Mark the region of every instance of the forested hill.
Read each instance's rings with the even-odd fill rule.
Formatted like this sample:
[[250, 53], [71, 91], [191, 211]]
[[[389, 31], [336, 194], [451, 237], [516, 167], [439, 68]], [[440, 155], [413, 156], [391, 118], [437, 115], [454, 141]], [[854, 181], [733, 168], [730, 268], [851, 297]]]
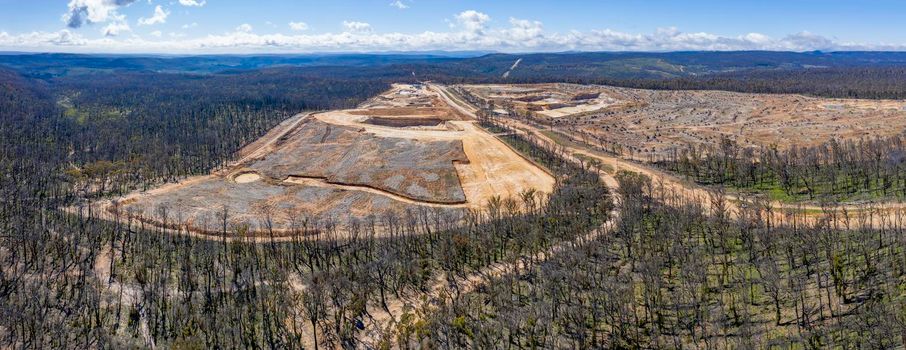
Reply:
[[448, 83], [481, 82], [527, 83], [554, 82], [590, 83], [656, 89], [715, 89], [746, 92], [797, 93], [833, 97], [877, 98], [906, 98], [906, 52], [781, 52], [759, 51], [715, 52], [694, 51], [655, 53], [625, 52], [501, 54], [449, 53], [339, 54], [299, 55], [220, 55], [186, 56], [42, 54], [0, 54], [0, 67], [8, 67], [27, 77], [47, 81], [62, 79], [74, 80], [109, 73], [126, 73], [217, 76], [222, 75], [263, 74], [271, 76], [303, 76], [344, 80], [378, 78], [389, 81], [435, 80]]
[[0, 54], [0, 65], [11, 67], [24, 73], [47, 76], [92, 71], [137, 71], [215, 73], [230, 70], [244, 70], [283, 66], [302, 67], [325, 66], [362, 67], [401, 64], [446, 67], [451, 74], [478, 77], [501, 77], [519, 59], [520, 63], [508, 76], [513, 79], [534, 79], [555, 74], [583, 75], [587, 78], [668, 78], [753, 69], [789, 69], [898, 66], [906, 65], [906, 52], [803, 52], [745, 51], [715, 52], [690, 51], [657, 53], [635, 52], [586, 52], [470, 55], [465, 53], [353, 54], [257, 55], [210, 55], [188, 56], [132, 55], [90, 55], [57, 53], [37, 54]]
[[473, 67], [477, 71], [500, 76], [508, 70], [516, 60], [520, 60], [520, 64], [507, 75], [512, 80], [534, 80], [543, 77], [550, 79], [556, 76], [578, 79], [609, 79], [674, 78], [755, 69], [782, 69], [791, 70], [838, 67], [862, 67], [899, 66], [906, 65], [906, 53], [894, 52], [807, 52], [803, 53], [762, 51], [712, 52], [691, 51], [684, 52], [649, 53], [629, 52], [559, 53], [515, 54], [496, 54], [461, 60], [457, 64]]
[[231, 70], [249, 70], [274, 67], [342, 66], [348, 67], [374, 66], [412, 62], [442, 62], [459, 58], [434, 54], [389, 54], [385, 55], [355, 54], [332, 55], [328, 54], [292, 55], [211, 55], [189, 56], [133, 55], [89, 55], [56, 53], [34, 54], [0, 54], [0, 65], [10, 67], [29, 75], [46, 78], [77, 73], [91, 72], [138, 71], [180, 73], [216, 73]]
[[0, 198], [34, 198], [54, 202], [69, 200], [58, 195], [65, 191], [55, 186], [75, 182], [91, 184], [94, 179], [117, 177], [118, 188], [108, 188], [105, 181], [91, 190], [98, 193], [123, 191], [191, 174], [203, 173], [229, 159], [240, 146], [255, 139], [281, 121], [300, 111], [350, 107], [386, 89], [391, 81], [376, 77], [359, 79], [335, 78], [315, 72], [287, 72], [282, 69], [241, 71], [230, 74], [175, 74], [140, 71], [122, 71], [115, 73], [85, 72], [46, 79], [30, 77], [0, 66], [0, 174]]
[[[676, 347], [903, 348], [906, 316], [906, 244], [901, 220], [884, 220], [880, 230], [837, 224], [836, 212], [824, 211], [833, 220], [809, 220], [806, 210], [783, 213], [769, 205], [740, 206], [742, 215], [733, 219], [721, 194], [698, 203], [642, 176], [616, 171], [617, 203], [601, 180], [604, 165], [589, 161], [571, 162], [565, 149], [508, 130], [483, 107], [481, 124], [555, 175], [558, 187], [547, 197], [526, 190], [518, 199], [495, 199], [457, 224], [420, 209], [399, 217], [384, 213], [347, 225], [345, 216], [319, 222], [304, 212], [288, 212], [301, 220], [292, 241], [261, 244], [244, 241], [249, 225], [228, 225], [231, 211], [222, 205], [222, 234], [237, 241], [196, 239], [184, 233], [168, 234], [188, 217], [164, 204], [153, 208], [165, 224], [159, 228], [133, 218], [108, 222], [91, 202], [209, 172], [234, 157], [236, 151], [291, 115], [304, 110], [346, 108], [386, 90], [391, 82], [425, 80], [449, 82], [583, 82], [659, 88], [713, 88], [870, 97], [906, 97], [906, 65], [898, 53], [681, 53], [649, 54], [588, 54], [489, 55], [478, 57], [321, 57], [301, 65], [308, 58], [87, 56], [83, 55], [0, 55], [0, 282], [0, 348], [292, 348], [310, 337], [327, 348], [397, 347], [498, 348], [663, 348]], [[813, 162], [824, 149], [812, 148], [798, 157], [776, 157], [773, 163], [730, 155], [669, 165], [677, 171], [688, 169], [742, 188], [745, 177], [727, 169], [757, 169], [764, 184], [773, 170], [745, 166], [786, 162], [787, 174], [804, 174], [801, 181], [834, 176], [844, 182], [866, 179], [869, 188], [884, 188], [902, 172], [901, 140], [836, 150], [850, 158], [840, 163]], [[374, 221], [386, 225], [389, 235], [375, 235]], [[395, 308], [406, 300], [414, 300], [415, 309]], [[270, 225], [270, 208], [256, 221]], [[798, 183], [778, 182], [791, 193]], [[341, 225], [350, 228], [349, 236], [340, 236]], [[383, 323], [394, 316], [400, 323]]]

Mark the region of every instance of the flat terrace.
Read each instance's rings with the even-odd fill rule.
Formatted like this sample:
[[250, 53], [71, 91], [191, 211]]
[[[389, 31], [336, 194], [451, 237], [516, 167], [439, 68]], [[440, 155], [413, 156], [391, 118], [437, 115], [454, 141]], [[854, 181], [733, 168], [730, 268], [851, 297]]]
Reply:
[[423, 141], [402, 138], [380, 137], [348, 126], [331, 124], [315, 119], [307, 122], [285, 141], [284, 146], [249, 165], [245, 171], [253, 171], [269, 179], [284, 180], [291, 176], [323, 179], [328, 183], [366, 186], [415, 200], [433, 203], [457, 204], [466, 202], [453, 162], [464, 163], [470, 162], [462, 148], [462, 142], [458, 140]]
[[105, 204], [106, 211], [122, 219], [131, 217], [156, 226], [188, 228], [194, 234], [215, 236], [221, 233], [224, 217], [230, 227], [243, 227], [253, 234], [260, 234], [270, 227], [281, 236], [307, 221], [330, 221], [343, 224], [352, 219], [367, 220], [391, 216], [403, 217], [409, 213], [421, 213], [455, 221], [469, 209], [479, 209], [492, 197], [516, 197], [528, 189], [550, 194], [556, 181], [547, 172], [525, 159], [502, 142], [447, 106], [434, 91], [420, 85], [395, 85], [391, 90], [364, 103], [359, 108], [294, 116], [239, 152], [238, 159], [227, 168], [208, 175], [189, 178], [179, 183], [169, 184], [144, 192], [136, 192]]
[[[833, 138], [844, 139], [891, 136], [906, 130], [906, 101], [839, 99], [819, 98], [788, 94], [757, 94], [716, 91], [666, 91], [566, 84], [535, 84], [514, 86], [496, 85], [473, 85], [464, 87], [480, 97], [500, 103], [512, 103], [517, 107], [531, 103], [538, 104], [550, 99], [571, 100], [571, 105], [555, 105], [531, 111], [536, 117], [545, 119], [559, 131], [575, 135], [584, 134], [584, 138], [596, 143], [615, 144], [642, 156], [663, 154], [688, 145], [716, 145], [726, 136], [744, 145], [789, 147], [820, 144]], [[590, 99], [576, 99], [590, 92], [599, 93], [599, 97]], [[520, 102], [518, 99], [533, 100], [540, 96], [545, 98], [532, 102]], [[610, 103], [601, 104], [606, 98]]]

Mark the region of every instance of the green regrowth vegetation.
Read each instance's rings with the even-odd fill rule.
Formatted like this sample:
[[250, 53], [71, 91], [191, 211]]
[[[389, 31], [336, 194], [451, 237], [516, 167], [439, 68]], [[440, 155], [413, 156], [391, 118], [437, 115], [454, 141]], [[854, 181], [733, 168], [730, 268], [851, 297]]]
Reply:
[[497, 349], [518, 348], [884, 348], [903, 346], [906, 312], [906, 243], [900, 226], [881, 231], [867, 230], [842, 231], [823, 226], [775, 227], [758, 220], [731, 221], [705, 216], [698, 202], [666, 207], [658, 199], [663, 193], [651, 193], [650, 183], [643, 176], [619, 173], [619, 223], [607, 233], [543, 261], [534, 262], [517, 273], [497, 278], [475, 292], [451, 296], [447, 303], [420, 311], [430, 317], [418, 336], [411, 337], [409, 344], [434, 344], [440, 347]]
[[[500, 198], [461, 219], [446, 217], [428, 209], [399, 216], [378, 213], [366, 220], [352, 221], [339, 217], [316, 219], [297, 212], [298, 232], [290, 242], [204, 239], [167, 231], [130, 220], [107, 221], [98, 217], [97, 209], [86, 205], [73, 214], [20, 201], [0, 201], [0, 226], [5, 234], [0, 240], [0, 254], [6, 267], [0, 277], [0, 307], [4, 312], [0, 344], [5, 347], [90, 348], [159, 347], [234, 348], [296, 348], [312, 339], [323, 347], [359, 347], [363, 324], [395, 299], [426, 294], [437, 281], [467, 275], [496, 262], [509, 261], [534, 254], [560, 242], [572, 240], [607, 221], [612, 208], [609, 193], [593, 171], [575, 165], [515, 134], [506, 139], [507, 143], [556, 173], [559, 182], [553, 194], [525, 193], [518, 198]], [[95, 163], [68, 171], [71, 178], [96, 178], [96, 183], [118, 183], [118, 163]], [[242, 237], [246, 225], [223, 225], [224, 237]], [[180, 213], [159, 208], [162, 222], [180, 223]], [[29, 190], [51, 192], [33, 181]], [[222, 212], [223, 223], [231, 213]]]
[[701, 184], [723, 186], [741, 192], [761, 194], [771, 199], [787, 202], [837, 202], [898, 199], [906, 198], [906, 148], [901, 135], [891, 137], [841, 141], [834, 140], [814, 147], [795, 147], [784, 150], [774, 147], [750, 148], [738, 146], [735, 142], [725, 138], [718, 146], [690, 147], [677, 151], [658, 163], [664, 168], [688, 177]]

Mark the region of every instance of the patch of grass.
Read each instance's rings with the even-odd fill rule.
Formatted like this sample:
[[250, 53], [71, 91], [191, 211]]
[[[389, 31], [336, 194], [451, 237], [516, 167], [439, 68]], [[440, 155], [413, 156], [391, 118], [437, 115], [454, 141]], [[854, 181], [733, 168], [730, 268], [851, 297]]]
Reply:
[[722, 178], [712, 174], [693, 174], [685, 170], [677, 170], [663, 163], [659, 163], [662, 169], [690, 179], [701, 185], [708, 186], [722, 186], [728, 190], [737, 194], [762, 196], [768, 199], [790, 204], [801, 203], [815, 203], [824, 201], [837, 202], [850, 202], [889, 200], [906, 198], [906, 184], [896, 179], [892, 179], [886, 184], [881, 179], [871, 178], [867, 183], [843, 174], [838, 175], [833, 181], [825, 177], [821, 176], [812, 179], [807, 183], [798, 178], [793, 178], [786, 189], [778, 177], [770, 172], [759, 174], [756, 182], [741, 182], [734, 181], [734, 174], [728, 174]]
[[77, 108], [73, 106], [69, 106], [64, 109], [64, 116], [73, 119], [80, 124], [84, 124], [89, 121], [100, 121], [113, 120], [122, 118], [129, 113], [127, 111], [115, 108], [105, 108], [98, 110], [94, 110], [81, 108]]
[[567, 136], [559, 132], [552, 130], [547, 129], [543, 129], [539, 131], [544, 135], [552, 140], [557, 144], [566, 147], [570, 147], [579, 148], [583, 147], [583, 146], [573, 141]]
[[903, 188], [895, 186], [890, 187], [885, 191], [881, 182], [872, 180], [869, 184], [867, 190], [864, 185], [853, 187], [849, 185], [849, 180], [844, 178], [837, 181], [836, 186], [827, 181], [815, 183], [812, 187], [813, 193], [809, 193], [806, 186], [796, 183], [788, 193], [776, 179], [768, 178], [753, 185], [747, 186], [741, 186], [730, 183], [728, 188], [739, 193], [763, 195], [770, 199], [786, 203], [814, 202], [824, 200], [829, 200], [839, 202], [847, 202], [877, 200], [884, 200], [902, 198]]

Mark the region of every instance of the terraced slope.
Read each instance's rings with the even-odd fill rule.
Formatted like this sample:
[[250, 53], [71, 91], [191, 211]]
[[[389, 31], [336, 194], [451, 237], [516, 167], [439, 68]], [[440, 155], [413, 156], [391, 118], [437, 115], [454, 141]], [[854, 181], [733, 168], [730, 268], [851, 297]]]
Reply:
[[451, 108], [427, 85], [395, 85], [393, 89], [362, 104], [359, 109], [302, 114], [290, 118], [239, 152], [236, 161], [210, 175], [191, 177], [179, 183], [169, 184], [144, 192], [136, 192], [102, 204], [113, 220], [134, 218], [156, 226], [186, 230], [205, 237], [216, 237], [224, 226], [246, 226], [248, 235], [269, 238], [271, 231], [286, 238], [304, 222], [331, 222], [341, 227], [356, 221], [366, 223], [373, 220], [379, 227], [383, 219], [397, 217], [396, 221], [416, 213], [425, 220], [441, 223], [454, 223], [469, 209], [480, 209], [493, 198], [516, 197], [530, 189], [543, 194], [553, 191], [555, 179], [543, 169], [522, 157], [493, 135], [477, 126], [470, 116]]
[[261, 159], [252, 163], [249, 168], [271, 179], [283, 180], [291, 176], [302, 177], [323, 178], [329, 183], [359, 185], [378, 189], [416, 200], [434, 203], [464, 203], [466, 200], [453, 162], [468, 163], [468, 159], [463, 151], [462, 142], [458, 140], [425, 141], [400, 138], [379, 137], [345, 126], [333, 125], [317, 120], [306, 121], [293, 135], [288, 135], [283, 147]]

